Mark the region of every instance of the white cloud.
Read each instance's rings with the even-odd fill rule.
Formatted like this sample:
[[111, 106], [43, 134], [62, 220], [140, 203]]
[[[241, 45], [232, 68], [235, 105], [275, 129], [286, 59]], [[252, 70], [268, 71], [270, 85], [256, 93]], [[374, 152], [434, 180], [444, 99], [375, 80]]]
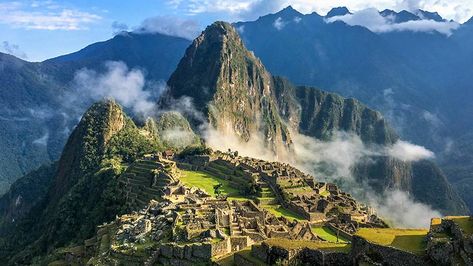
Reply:
[[98, 15], [74, 9], [67, 8], [63, 8], [50, 1], [38, 1], [34, 2], [30, 5], [20, 2], [12, 2], [0, 3], [0, 23], [10, 25], [14, 27], [29, 29], [46, 30], [82, 30], [87, 29], [87, 25], [91, 24], [101, 19], [102, 18]]
[[158, 16], [156, 17], [148, 18], [144, 20], [141, 24], [134, 32], [153, 33], [159, 33], [171, 36], [181, 37], [187, 39], [192, 40], [198, 36], [201, 32], [201, 28], [199, 24], [195, 21], [190, 19], [184, 19], [176, 17], [168, 16]]
[[[359, 200], [365, 202], [376, 208], [380, 216], [386, 219], [395, 226], [414, 228], [428, 227], [431, 217], [440, 217], [440, 213], [429, 206], [415, 201], [407, 192], [396, 190], [389, 190], [377, 195], [372, 188], [365, 182], [359, 180], [353, 176], [353, 167], [357, 164], [363, 162], [369, 162], [371, 156], [378, 156], [389, 155], [389, 147], [374, 146], [368, 147], [362, 143], [361, 139], [357, 135], [340, 132], [336, 133], [331, 141], [322, 141], [306, 136], [293, 133], [294, 152], [291, 156], [277, 157], [266, 145], [263, 134], [257, 132], [253, 134], [249, 141], [245, 142], [230, 130], [226, 131], [214, 129], [207, 124], [203, 132], [203, 137], [208, 145], [214, 149], [225, 150], [229, 149], [238, 151], [240, 155], [274, 161], [280, 161], [291, 164], [306, 172], [315, 176], [318, 180], [341, 183], [345, 189]], [[408, 143], [407, 147], [415, 146]], [[407, 145], [402, 141], [402, 145]]]
[[336, 21], [342, 21], [351, 26], [360, 26], [365, 27], [374, 32], [381, 33], [396, 31], [432, 32], [436, 31], [448, 36], [451, 35], [453, 30], [457, 29], [460, 25], [457, 23], [448, 21], [444, 22], [440, 22], [432, 20], [422, 20], [410, 21], [399, 23], [395, 23], [391, 17], [382, 17], [377, 10], [373, 8], [369, 8], [354, 13], [341, 16], [337, 16], [326, 19], [327, 23], [332, 23]]
[[424, 147], [412, 144], [408, 142], [400, 140], [390, 147], [387, 147], [387, 154], [393, 157], [403, 161], [416, 161], [424, 159], [430, 159], [435, 157], [434, 153]]
[[3, 41], [2, 45], [3, 51], [4, 51], [9, 54], [23, 59], [27, 59], [28, 57], [25, 52], [22, 51], [18, 45], [14, 44], [11, 43], [7, 41]]
[[273, 26], [278, 30], [282, 30], [285, 26], [286, 24], [281, 17], [279, 17], [273, 22]]
[[388, 221], [389, 222], [398, 227], [411, 228], [429, 228], [431, 218], [442, 217], [441, 213], [433, 209], [428, 205], [417, 202], [404, 191], [396, 190], [389, 190], [384, 192], [384, 194], [380, 196], [370, 195], [369, 201], [371, 206], [373, 206], [381, 217], [387, 217]]
[[[73, 97], [69, 95], [68, 98], [78, 98], [76, 97], [89, 98], [93, 101], [100, 100], [104, 98], [113, 98], [122, 105], [127, 108], [131, 108], [135, 114], [148, 116], [154, 112], [156, 96], [152, 94], [151, 90], [144, 90], [146, 82], [143, 73], [139, 70], [135, 69], [129, 70], [127, 66], [122, 62], [106, 62], [106, 73], [100, 74], [95, 71], [87, 69], [83, 69], [77, 72], [74, 79], [75, 86], [77, 95]], [[159, 89], [156, 91], [163, 91]]]
[[252, 20], [258, 18], [258, 16], [265, 15], [280, 9], [284, 6], [285, 0], [205, 0], [168, 0], [168, 5], [189, 15], [208, 14], [220, 14], [222, 19], [231, 21], [242, 20]]

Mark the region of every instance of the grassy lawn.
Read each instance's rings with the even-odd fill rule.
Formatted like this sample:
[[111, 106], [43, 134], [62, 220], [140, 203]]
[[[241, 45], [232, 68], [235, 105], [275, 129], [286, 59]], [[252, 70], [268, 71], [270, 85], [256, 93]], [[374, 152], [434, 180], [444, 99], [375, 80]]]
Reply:
[[244, 257], [245, 258], [249, 261], [253, 263], [253, 265], [260, 265], [262, 266], [267, 265], [264, 262], [252, 256], [251, 252], [251, 248], [246, 248], [244, 249], [239, 251], [223, 257], [219, 258], [213, 261], [218, 265], [223, 266], [233, 266], [234, 264], [234, 255], [237, 254]]
[[[330, 228], [324, 226], [322, 227], [318, 226], [313, 226], [312, 229], [313, 232], [318, 236], [327, 241], [333, 242], [337, 242], [337, 238], [336, 233], [331, 230]], [[340, 243], [345, 243], [349, 242], [349, 241], [341, 236], [339, 236], [338, 241]]]
[[381, 245], [394, 247], [403, 250], [411, 252], [417, 254], [424, 254], [426, 247], [425, 235], [426, 236], [429, 230], [421, 229], [397, 229], [385, 228], [381, 229], [377, 228], [362, 228], [355, 234], [373, 243]]
[[305, 219], [298, 214], [286, 209], [281, 206], [277, 205], [260, 205], [274, 215], [278, 217], [284, 217], [290, 220], [291, 221], [295, 219], [296, 220], [300, 221]]
[[319, 241], [296, 240], [277, 238], [272, 238], [264, 241], [271, 246], [277, 246], [289, 249], [295, 249], [302, 248], [307, 247], [305, 248], [324, 250], [329, 251], [333, 251], [347, 253], [349, 252], [351, 247], [350, 244], [342, 243], [335, 243]]
[[443, 219], [446, 219], [452, 220], [457, 224], [458, 224], [465, 234], [470, 235], [472, 235], [473, 233], [473, 221], [469, 219], [471, 218], [468, 216], [448, 216]]
[[199, 188], [205, 191], [211, 195], [211, 196], [215, 197], [214, 186], [220, 183], [222, 184], [221, 190], [223, 194], [227, 195], [229, 200], [247, 200], [248, 198], [240, 194], [239, 190], [235, 189], [236, 188], [231, 187], [228, 181], [224, 179], [216, 177], [207, 173], [199, 171], [189, 171], [181, 170], [182, 175], [181, 175], [180, 179], [186, 186], [190, 187], [194, 186]]

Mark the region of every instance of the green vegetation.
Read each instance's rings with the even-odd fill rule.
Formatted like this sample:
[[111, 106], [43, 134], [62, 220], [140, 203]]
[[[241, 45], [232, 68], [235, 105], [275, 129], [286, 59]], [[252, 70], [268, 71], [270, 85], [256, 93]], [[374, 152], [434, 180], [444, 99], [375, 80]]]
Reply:
[[341, 236], [340, 235], [337, 239], [337, 234], [334, 232], [329, 228], [325, 226], [313, 226], [312, 229], [313, 232], [318, 236], [325, 240], [330, 242], [341, 243], [347, 243], [350, 241], [349, 240]]
[[231, 187], [229, 181], [221, 178], [216, 177], [211, 174], [200, 171], [189, 171], [181, 170], [182, 174], [180, 179], [185, 185], [190, 187], [194, 186], [199, 188], [205, 191], [213, 197], [216, 197], [214, 186], [221, 184], [221, 188], [219, 189], [222, 195], [227, 195], [230, 200], [234, 199], [237, 200], [244, 200], [248, 198], [241, 194], [238, 189]]
[[375, 228], [362, 228], [355, 234], [371, 242], [380, 245], [393, 247], [416, 254], [424, 254], [426, 247], [426, 242], [425, 238], [429, 230], [421, 229], [411, 229]]
[[473, 233], [473, 222], [469, 216], [448, 216], [443, 219], [448, 219], [453, 221], [462, 229], [464, 233], [468, 235], [472, 235]]
[[157, 139], [144, 136], [131, 120], [132, 119], [126, 118], [127, 120], [125, 126], [122, 130], [112, 137], [108, 145], [105, 153], [107, 158], [120, 158], [124, 162], [130, 163], [140, 158], [145, 154], [155, 152], [162, 149], [162, 148]]
[[347, 253], [350, 251], [351, 245], [344, 243], [335, 243], [319, 241], [297, 240], [286, 239], [278, 238], [273, 238], [265, 241], [268, 244], [272, 246], [276, 246], [288, 249], [297, 249], [302, 248], [317, 249], [329, 251], [333, 251]]
[[224, 266], [233, 266], [234, 264], [234, 256], [238, 254], [238, 255], [242, 256], [249, 261], [253, 263], [252, 265], [262, 266], [267, 265], [267, 264], [260, 260], [254, 257], [251, 252], [251, 248], [246, 248], [237, 252], [215, 259], [214, 261], [217, 265]]
[[184, 149], [178, 156], [181, 158], [192, 155], [207, 155], [211, 154], [212, 150], [209, 148], [204, 146], [198, 145], [200, 146], [189, 146]]
[[279, 205], [262, 205], [263, 209], [264, 208], [274, 215], [278, 217], [284, 217], [292, 221], [292, 220], [296, 220], [300, 221], [305, 220], [303, 217], [296, 213], [286, 209], [283, 207]]

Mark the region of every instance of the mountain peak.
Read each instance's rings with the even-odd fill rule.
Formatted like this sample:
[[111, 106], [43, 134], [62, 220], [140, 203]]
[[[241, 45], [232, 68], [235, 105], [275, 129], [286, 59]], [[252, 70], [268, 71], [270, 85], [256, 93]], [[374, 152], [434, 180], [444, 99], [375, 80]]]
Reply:
[[113, 100], [104, 100], [94, 104], [86, 111], [81, 120], [72, 133], [69, 138], [59, 161], [59, 170], [53, 185], [53, 190], [50, 191], [50, 195], [53, 201], [64, 194], [77, 180], [74, 180], [84, 173], [98, 167], [99, 160], [104, 152], [107, 142], [118, 132], [125, 126], [125, 115], [121, 107]]
[[347, 7], [337, 7], [333, 8], [327, 13], [326, 18], [329, 18], [337, 16], [341, 16], [349, 14], [351, 14]]
[[[217, 22], [208, 27], [192, 44], [187, 50], [184, 57], [171, 77], [168, 82], [169, 90], [162, 100], [165, 105], [172, 105], [172, 99], [178, 99], [182, 97], [187, 97], [191, 98], [198, 111], [203, 114], [213, 128], [224, 134], [234, 134], [246, 142], [254, 135], [264, 131], [269, 146], [277, 153], [281, 151], [281, 155], [291, 142], [289, 134], [278, 113], [274, 92], [271, 88], [272, 84], [272, 77], [262, 64], [260, 60], [256, 58], [252, 52], [248, 51], [236, 31], [229, 23]], [[197, 125], [201, 122], [196, 119], [192, 122]]]
[[275, 14], [283, 18], [291, 18], [292, 20], [292, 16], [302, 16], [302, 14], [296, 10], [290, 5], [285, 8]]
[[401, 23], [411, 21], [419, 20], [422, 19], [418, 16], [408, 11], [404, 10], [397, 12], [393, 10], [387, 9], [386, 9], [382, 11], [381, 10], [380, 15], [384, 17], [389, 17], [396, 23]]
[[416, 13], [420, 18], [424, 19], [433, 20], [439, 22], [441, 22], [445, 20], [437, 13], [439, 12], [431, 12], [419, 9]]

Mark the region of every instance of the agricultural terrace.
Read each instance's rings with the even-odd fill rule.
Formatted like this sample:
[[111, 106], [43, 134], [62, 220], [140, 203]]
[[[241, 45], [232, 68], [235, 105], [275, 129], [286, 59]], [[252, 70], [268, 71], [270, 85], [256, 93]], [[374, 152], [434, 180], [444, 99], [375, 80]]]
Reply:
[[219, 178], [209, 173], [204, 172], [200, 171], [193, 171], [181, 170], [181, 174], [180, 179], [185, 186], [192, 187], [194, 186], [203, 190], [213, 197], [215, 197], [214, 185], [222, 184], [222, 187], [220, 189], [223, 195], [227, 195], [229, 200], [247, 200], [248, 198], [241, 194], [239, 190], [231, 186], [228, 180], [221, 178]]
[[330, 242], [339, 243], [347, 243], [350, 241], [349, 240], [341, 236], [340, 235], [337, 239], [337, 236], [335, 232], [329, 228], [325, 226], [312, 226], [312, 230], [316, 235], [325, 240]]
[[428, 229], [405, 229], [383, 228], [360, 228], [356, 234], [358, 236], [363, 238], [372, 243], [380, 245], [393, 247], [416, 254], [420, 255], [424, 253], [426, 248], [426, 236], [428, 233]]
[[344, 243], [335, 243], [319, 241], [295, 240], [279, 238], [272, 238], [264, 241], [271, 246], [276, 246], [281, 247], [287, 249], [299, 249], [303, 248], [316, 249], [328, 251], [333, 251], [340, 252], [349, 253], [351, 248], [350, 244]]
[[443, 219], [447, 220], [451, 220], [455, 222], [463, 231], [466, 235], [472, 235], [473, 233], [473, 220], [468, 216], [448, 216]]

